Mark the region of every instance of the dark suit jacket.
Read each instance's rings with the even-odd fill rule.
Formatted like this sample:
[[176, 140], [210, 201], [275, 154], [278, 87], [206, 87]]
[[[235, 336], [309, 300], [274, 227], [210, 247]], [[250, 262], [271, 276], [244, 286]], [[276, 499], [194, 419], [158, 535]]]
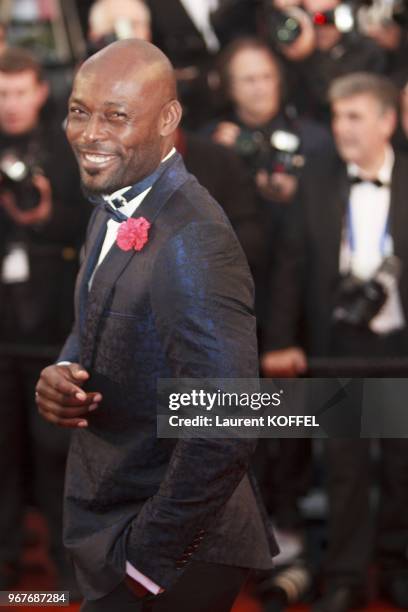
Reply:
[[253, 275], [260, 270], [264, 263], [267, 251], [267, 239], [256, 198], [255, 191], [251, 177], [244, 163], [235, 151], [228, 149], [194, 133], [182, 132], [177, 147], [183, 158], [186, 167], [221, 205], [227, 216], [238, 238], [246, 256]]
[[[299, 342], [299, 322], [303, 322], [305, 348], [310, 356], [327, 356], [329, 349], [332, 311], [339, 280], [339, 253], [344, 214], [348, 201], [350, 188], [345, 165], [336, 155], [324, 159], [316, 158], [306, 169], [300, 184], [298, 197], [293, 206], [285, 228], [281, 235], [271, 292], [272, 297], [268, 325], [267, 350], [292, 346]], [[408, 184], [408, 157], [396, 155], [391, 187], [391, 232], [394, 243], [394, 253], [403, 261], [399, 289], [405, 317], [408, 321], [408, 244], [406, 237], [408, 222], [407, 190]]]
[[252, 283], [243, 252], [221, 208], [186, 170], [178, 153], [134, 214], [145, 217], [152, 223], [148, 242], [140, 252], [124, 252], [115, 245], [95, 274], [89, 296], [87, 290], [87, 278], [96, 256], [95, 243], [106, 223], [106, 212], [97, 210], [89, 226], [85, 260], [78, 279], [76, 295], [77, 324], [59, 359], [81, 362], [91, 373], [89, 387], [101, 391], [104, 399], [99, 409], [91, 416], [89, 428], [74, 432], [67, 468], [64, 540], [77, 566], [80, 585], [86, 598], [95, 599], [110, 591], [124, 576], [126, 559], [166, 590], [173, 584], [191, 558], [248, 567], [267, 568], [271, 566], [271, 553], [263, 520], [246, 472], [254, 440], [157, 439], [156, 432], [156, 387], [158, 378], [236, 378], [257, 376], [257, 354]]

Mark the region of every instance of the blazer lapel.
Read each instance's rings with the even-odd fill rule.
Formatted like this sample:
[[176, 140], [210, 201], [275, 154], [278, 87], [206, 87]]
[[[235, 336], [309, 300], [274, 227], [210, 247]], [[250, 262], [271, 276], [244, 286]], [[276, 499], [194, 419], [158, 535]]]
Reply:
[[79, 285], [79, 297], [78, 295], [79, 305], [80, 328], [82, 332], [84, 327], [89, 291], [89, 283], [94, 269], [97, 263], [106, 233], [108, 216], [101, 211], [91, 236], [91, 248], [84, 262], [81, 279]]
[[[90, 368], [92, 365], [98, 328], [102, 314], [114, 288], [116, 281], [135, 256], [136, 258], [139, 254], [136, 250], [123, 251], [115, 243], [110, 251], [96, 272], [93, 281], [87, 300], [81, 346], [81, 363], [86, 368]], [[147, 196], [136, 210], [133, 217], [145, 217], [151, 224], [149, 240], [154, 240], [154, 223], [161, 210], [174, 192], [189, 178], [180, 154], [176, 153], [174, 157], [174, 161], [158, 179]], [[80, 294], [88, 290], [85, 272], [81, 284]], [[91, 255], [88, 260], [89, 267], [92, 271], [97, 260], [96, 258], [92, 266]], [[92, 249], [92, 253], [99, 253], [101, 246], [96, 245]], [[95, 230], [94, 235], [97, 242], [97, 234]]]

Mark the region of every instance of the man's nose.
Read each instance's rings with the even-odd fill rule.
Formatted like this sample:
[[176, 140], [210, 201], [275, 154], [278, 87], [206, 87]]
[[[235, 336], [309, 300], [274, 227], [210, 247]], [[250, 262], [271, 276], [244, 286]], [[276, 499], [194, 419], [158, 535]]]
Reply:
[[96, 115], [92, 115], [88, 120], [84, 129], [82, 133], [82, 139], [86, 142], [93, 142], [102, 140], [106, 137], [106, 133], [105, 124], [102, 118]]

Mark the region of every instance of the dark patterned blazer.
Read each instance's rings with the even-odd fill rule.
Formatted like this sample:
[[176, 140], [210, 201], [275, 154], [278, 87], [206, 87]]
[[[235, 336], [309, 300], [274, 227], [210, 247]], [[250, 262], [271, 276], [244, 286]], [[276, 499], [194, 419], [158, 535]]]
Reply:
[[90, 223], [83, 262], [76, 288], [76, 325], [60, 356], [60, 360], [78, 361], [90, 372], [89, 389], [101, 391], [104, 400], [90, 417], [88, 429], [74, 431], [67, 467], [64, 540], [74, 560], [81, 589], [88, 599], [97, 599], [111, 590], [124, 578], [126, 560], [166, 590], [179, 578], [190, 559], [262, 569], [269, 569], [276, 546], [268, 533], [247, 470], [255, 440], [239, 439], [158, 439], [156, 433], [156, 386], [159, 378], [256, 378], [258, 361], [253, 310], [253, 287], [245, 257], [223, 211], [193, 176], [188, 174], [178, 153], [172, 160], [135, 213], [152, 222], [148, 242], [141, 251], [123, 251], [115, 244], [95, 273], [90, 292], [87, 284], [102, 242], [108, 213], [97, 209]]

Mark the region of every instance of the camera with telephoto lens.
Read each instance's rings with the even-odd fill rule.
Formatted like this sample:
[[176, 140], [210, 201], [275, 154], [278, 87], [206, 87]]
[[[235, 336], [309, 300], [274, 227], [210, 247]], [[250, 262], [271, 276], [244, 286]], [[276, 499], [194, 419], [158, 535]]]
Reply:
[[270, 173], [279, 172], [296, 175], [305, 163], [304, 156], [300, 154], [300, 148], [301, 144], [299, 136], [296, 133], [284, 130], [275, 130], [271, 134], [267, 134], [259, 130], [253, 131], [245, 129], [241, 129], [235, 144], [235, 150], [248, 164], [253, 172], [256, 173], [261, 169], [265, 169]]
[[[408, 23], [408, 10], [407, 3], [403, 0], [369, 0], [365, 2], [348, 2], [342, 3], [332, 10], [313, 13], [309, 15], [315, 27], [322, 27], [328, 25], [334, 25], [339, 32], [346, 33], [356, 30], [365, 33], [370, 26], [379, 27], [395, 22], [403, 25]], [[280, 11], [267, 4], [265, 16], [268, 34], [271, 41], [276, 44], [291, 45], [300, 35], [302, 30], [300, 22], [293, 13]]]
[[268, 38], [274, 43], [285, 45], [290, 45], [301, 35], [301, 25], [298, 19], [291, 14], [273, 9], [269, 10], [267, 9], [265, 17], [266, 19], [266, 25]]
[[[290, 45], [299, 37], [302, 31], [301, 23], [295, 13], [280, 11], [273, 8], [269, 5], [266, 10], [266, 20], [267, 30], [269, 38], [273, 43], [283, 45]], [[335, 9], [328, 11], [315, 13], [310, 15], [311, 20], [316, 27], [327, 25], [333, 25], [341, 32], [349, 32], [355, 27], [355, 11], [353, 5], [345, 3], [338, 5]]]
[[370, 322], [379, 312], [386, 302], [390, 288], [395, 281], [399, 278], [401, 266], [400, 260], [394, 256], [390, 256], [384, 259], [372, 278], [364, 280], [352, 274], [343, 277], [340, 283], [335, 301], [335, 305], [332, 316], [334, 323], [341, 323], [360, 328], [367, 328]]
[[9, 191], [14, 195], [18, 207], [22, 210], [29, 210], [36, 207], [39, 202], [39, 193], [36, 187], [32, 184], [32, 179], [35, 174], [43, 174], [42, 170], [28, 159], [24, 159], [15, 152], [11, 150], [5, 150], [0, 155], [0, 191]]

